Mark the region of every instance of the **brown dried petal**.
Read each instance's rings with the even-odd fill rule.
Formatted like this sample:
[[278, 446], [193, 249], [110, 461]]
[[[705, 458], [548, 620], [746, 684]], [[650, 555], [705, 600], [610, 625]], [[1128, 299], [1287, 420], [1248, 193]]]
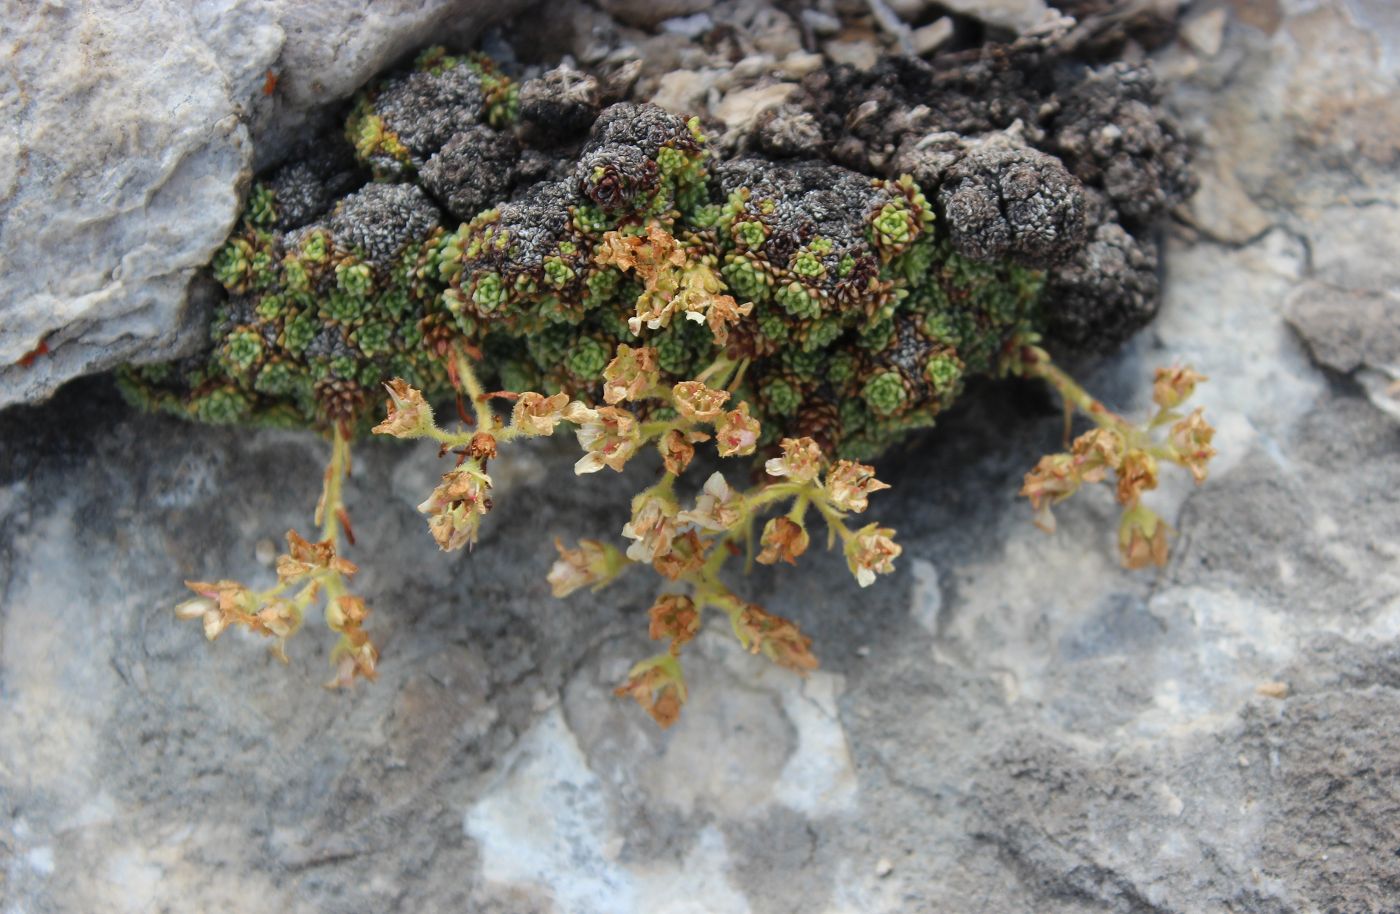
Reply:
[[649, 637], [654, 640], [671, 639], [671, 652], [676, 652], [680, 646], [692, 639], [699, 630], [700, 616], [692, 599], [688, 596], [673, 594], [664, 594], [658, 598], [655, 604], [649, 609]]
[[785, 618], [771, 614], [755, 604], [746, 604], [735, 618], [735, 629], [744, 647], [753, 653], [761, 653], [780, 665], [800, 673], [805, 673], [818, 668], [818, 659], [810, 652], [811, 638], [801, 633], [796, 624]]
[[764, 528], [761, 539], [762, 549], [755, 559], [760, 563], [770, 565], [782, 561], [792, 564], [808, 549], [810, 538], [804, 527], [785, 515], [769, 519]]
[[569, 402], [568, 395], [561, 392], [549, 397], [532, 391], [521, 393], [516, 400], [512, 413], [512, 426], [525, 435], [544, 436], [551, 435], [564, 415]]

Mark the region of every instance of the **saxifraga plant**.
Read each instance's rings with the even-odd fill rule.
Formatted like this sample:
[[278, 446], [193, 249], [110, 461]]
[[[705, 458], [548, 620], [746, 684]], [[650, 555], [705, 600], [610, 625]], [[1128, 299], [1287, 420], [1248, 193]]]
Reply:
[[[1109, 349], [1152, 316], [1157, 286], [1149, 222], [1189, 188], [1182, 145], [1140, 68], [1070, 66], [1045, 37], [984, 51], [949, 70], [892, 60], [866, 75], [837, 67], [809, 76], [796, 96], [714, 151], [699, 125], [651, 105], [611, 100], [599, 78], [563, 67], [517, 85], [481, 56], [425, 51], [411, 70], [374, 83], [357, 101], [346, 126], [347, 153], [326, 142], [254, 186], [241, 224], [212, 265], [229, 296], [212, 321], [210, 350], [192, 360], [128, 368], [123, 386], [138, 403], [208, 422], [311, 426], [332, 439], [314, 542], [290, 531], [273, 586], [258, 590], [233, 581], [195, 582], [178, 615], [201, 620], [210, 639], [234, 625], [274, 638], [277, 652], [315, 606], [336, 633], [334, 686], [374, 677], [380, 657], [363, 624], [369, 609], [348, 585], [356, 567], [341, 555], [349, 527], [344, 495], [352, 439], [362, 432], [428, 441], [454, 463], [419, 508], [444, 552], [472, 546], [493, 503], [490, 465], [516, 439], [573, 428], [583, 452], [575, 472], [621, 471], [634, 456], [654, 447], [665, 473], [634, 496], [621, 548], [588, 538], [560, 551], [547, 578], [556, 596], [606, 585], [634, 566], [648, 565], [669, 583], [650, 610], [650, 633], [666, 650], [636, 665], [617, 693], [635, 698], [663, 726], [674, 722], [687, 695], [679, 658], [709, 609], [723, 612], [743, 647], [802, 673], [818, 665], [799, 626], [736, 595], [721, 572], [732, 557], [795, 564], [808, 550], [817, 516], [862, 587], [891, 570], [901, 550], [891, 529], [857, 519], [884, 484], [866, 462], [949, 407], [972, 376], [1040, 377], [1095, 425], [1064, 453], [1042, 458], [1023, 485], [1041, 527], [1052, 527], [1050, 508], [1088, 483], [1116, 479], [1122, 560], [1132, 568], [1166, 562], [1168, 526], [1140, 500], [1166, 463], [1205, 479], [1213, 432], [1199, 411], [1180, 411], [1200, 377], [1185, 367], [1159, 371], [1153, 391], [1158, 412], [1139, 426], [1107, 410], [1053, 363], [1048, 352]], [[675, 486], [702, 445], [761, 463], [760, 482], [741, 488], [716, 471], [688, 504]], [[460, 422], [441, 424], [430, 404], [455, 403]], [[989, 86], [1002, 94], [994, 106], [977, 100]], [[862, 124], [872, 105], [891, 114]]]

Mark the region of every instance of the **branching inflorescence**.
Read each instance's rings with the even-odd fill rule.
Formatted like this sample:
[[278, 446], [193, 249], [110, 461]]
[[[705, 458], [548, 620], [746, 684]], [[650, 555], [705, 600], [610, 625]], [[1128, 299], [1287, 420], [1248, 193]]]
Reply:
[[[819, 515], [862, 587], [894, 567], [893, 530], [850, 522], [883, 485], [865, 463], [911, 430], [929, 426], [975, 376], [1031, 375], [1045, 379], [1098, 427], [1029, 473], [1024, 490], [1045, 522], [1049, 505], [1113, 471], [1118, 474], [1126, 563], [1163, 562], [1166, 526], [1138, 502], [1163, 460], [1181, 463], [1202, 479], [1211, 435], [1200, 414], [1173, 413], [1198, 378], [1183, 368], [1158, 379], [1159, 414], [1140, 429], [1106, 411], [1051, 362], [1046, 347], [1075, 353], [1111, 347], [1143, 323], [1155, 307], [1155, 252], [1147, 225], [1188, 188], [1181, 145], [1141, 69], [1071, 65], [1043, 38], [1007, 47], [988, 49], [948, 70], [896, 59], [862, 75], [844, 67], [820, 71], [745, 133], [710, 143], [699, 120], [609, 96], [605, 80], [564, 67], [517, 85], [484, 58], [426, 51], [411, 70], [376, 82], [354, 104], [342, 148], [329, 141], [255, 185], [241, 225], [213, 262], [214, 276], [230, 293], [212, 323], [212, 348], [200, 358], [128, 369], [125, 388], [142, 404], [210, 422], [308, 425], [334, 440], [315, 544], [290, 532], [275, 587], [257, 592], [233, 582], [198, 583], [180, 614], [202, 618], [211, 639], [232, 624], [285, 640], [317, 601], [340, 636], [335, 684], [374, 674], [378, 657], [362, 626], [366, 605], [347, 590], [354, 566], [339, 555], [350, 440], [361, 432], [429, 440], [457, 461], [419, 509], [442, 550], [470, 547], [492, 503], [489, 465], [512, 440], [572, 426], [584, 452], [575, 472], [617, 471], [649, 447], [659, 452], [665, 475], [635, 496], [622, 550], [590, 539], [561, 551], [548, 579], [556, 595], [606, 584], [633, 565], [649, 565], [672, 585], [651, 608], [651, 635], [669, 648], [637, 666], [621, 689], [669, 725], [686, 697], [678, 658], [708, 609], [724, 612], [744, 647], [801, 672], [817, 665], [799, 628], [732, 593], [719, 572], [731, 556], [794, 564], [808, 549], [810, 518]], [[717, 471], [690, 505], [677, 498], [675, 483], [703, 443], [722, 456], [763, 461], [762, 483], [740, 490]], [[443, 428], [429, 404], [455, 401], [467, 427]], [[389, 390], [388, 415], [378, 422], [379, 389]], [[1171, 425], [1165, 444], [1150, 433]]]

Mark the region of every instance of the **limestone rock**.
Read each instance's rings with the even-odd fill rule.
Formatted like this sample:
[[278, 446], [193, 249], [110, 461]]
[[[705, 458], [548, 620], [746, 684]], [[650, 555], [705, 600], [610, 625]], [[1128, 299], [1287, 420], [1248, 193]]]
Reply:
[[473, 0], [393, 0], [369, 6], [347, 0], [198, 0], [99, 1], [85, 4], [21, 3], [7, 13], [0, 34], [8, 75], [0, 90], [0, 367], [0, 405], [42, 399], [67, 379], [124, 362], [170, 358], [196, 342], [204, 320], [190, 308], [187, 289], [196, 269], [206, 264], [234, 224], [252, 167], [276, 160], [318, 111], [346, 96], [408, 51], [447, 36], [467, 36], [522, 4], [514, 0], [492, 4]]

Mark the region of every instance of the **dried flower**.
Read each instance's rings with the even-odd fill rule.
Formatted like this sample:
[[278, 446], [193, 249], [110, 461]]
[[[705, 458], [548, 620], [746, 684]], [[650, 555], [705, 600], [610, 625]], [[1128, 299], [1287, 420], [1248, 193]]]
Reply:
[[619, 551], [610, 545], [591, 539], [580, 540], [576, 549], [566, 549], [557, 537], [554, 544], [559, 555], [546, 577], [554, 597], [563, 597], [577, 590], [587, 586], [597, 590], [613, 580], [625, 565], [625, 560]]
[[635, 541], [627, 548], [626, 556], [633, 561], [649, 563], [670, 550], [672, 540], [676, 534], [674, 516], [677, 508], [673, 502], [648, 490], [639, 495], [633, 502], [631, 519], [622, 529], [623, 536]]
[[1073, 443], [1071, 451], [1081, 482], [1095, 483], [1103, 480], [1107, 469], [1118, 469], [1122, 462], [1126, 445], [1123, 435], [1114, 429], [1101, 427], [1090, 430], [1079, 436]]
[[783, 452], [781, 457], [769, 459], [765, 465], [766, 474], [777, 477], [786, 477], [797, 483], [806, 483], [816, 478], [822, 467], [822, 453], [819, 445], [810, 437], [786, 438], [780, 442]]
[[280, 638], [286, 638], [300, 626], [301, 613], [290, 600], [282, 599], [273, 599], [266, 604], [257, 612], [255, 630]]
[[409, 385], [405, 380], [397, 378], [384, 385], [389, 394], [385, 420], [372, 429], [373, 433], [407, 439], [422, 437], [430, 433], [434, 426], [433, 413], [421, 392]]
[[1025, 475], [1020, 495], [1029, 498], [1035, 513], [1035, 525], [1048, 533], [1055, 531], [1055, 520], [1050, 510], [1051, 506], [1069, 497], [1077, 491], [1082, 483], [1071, 454], [1056, 454], [1042, 457], [1034, 468]]
[[465, 546], [474, 546], [478, 537], [481, 520], [492, 507], [489, 492], [491, 485], [490, 477], [470, 464], [465, 464], [446, 473], [429, 498], [417, 507], [420, 512], [427, 515], [430, 532], [442, 551], [452, 551]]
[[497, 455], [497, 442], [494, 436], [481, 430], [473, 435], [468, 446], [468, 455], [475, 459], [483, 461], [494, 459]]
[[342, 632], [356, 629], [366, 620], [369, 610], [362, 598], [347, 594], [328, 602], [325, 612], [326, 624], [333, 630]]
[[662, 594], [649, 610], [650, 625], [649, 636], [652, 640], [671, 639], [670, 651], [674, 654], [679, 650], [680, 646], [692, 639], [699, 630], [700, 615], [692, 599], [687, 596], [675, 594]]
[[598, 411], [578, 401], [573, 401], [568, 403], [563, 412], [563, 419], [576, 425], [582, 425], [597, 420]]
[[868, 506], [868, 497], [878, 491], [889, 489], [889, 485], [874, 478], [874, 467], [847, 460], [840, 460], [830, 469], [825, 481], [825, 489], [832, 504], [840, 510], [858, 513], [864, 512]]
[[667, 325], [673, 313], [681, 303], [678, 293], [683, 279], [682, 267], [687, 259], [685, 249], [655, 221], [646, 225], [646, 236], [611, 231], [604, 234], [602, 244], [597, 248], [596, 259], [599, 265], [614, 265], [624, 271], [632, 270], [643, 283], [644, 289], [636, 304], [636, 314], [628, 319], [629, 328], [634, 335], [639, 334], [643, 325], [654, 330]]
[[695, 530], [688, 530], [672, 538], [669, 549], [662, 554], [658, 554], [652, 562], [653, 569], [669, 580], [675, 581], [702, 568], [705, 561], [707, 544]]
[[596, 472], [606, 466], [620, 473], [625, 464], [636, 452], [641, 443], [640, 429], [635, 416], [628, 411], [615, 407], [605, 407], [585, 412], [570, 408], [570, 413], [585, 418], [576, 433], [579, 444], [587, 453], [574, 465], [575, 473], [579, 475]]
[[682, 266], [686, 261], [686, 256], [676, 239], [655, 222], [649, 222], [646, 227], [646, 236], [636, 235], [625, 235], [617, 231], [606, 232], [596, 255], [597, 262], [601, 265], [614, 265], [624, 271], [632, 270], [648, 285], [653, 285], [663, 273], [669, 272], [669, 268]]
[[1209, 379], [1189, 368], [1177, 367], [1156, 369], [1153, 387], [1153, 400], [1164, 409], [1172, 409], [1191, 397], [1197, 384]]
[[694, 444], [708, 439], [708, 435], [698, 432], [683, 432], [678, 429], [671, 429], [660, 441], [659, 446], [666, 471], [677, 476], [682, 475], [696, 454]]
[[563, 392], [547, 397], [532, 391], [521, 393], [515, 402], [512, 412], [512, 427], [522, 434], [533, 436], [545, 436], [552, 435], [557, 425], [564, 417], [565, 410], [569, 403], [569, 396]]
[[1168, 555], [1168, 541], [1169, 527], [1153, 512], [1144, 506], [1138, 505], [1124, 512], [1119, 529], [1119, 548], [1124, 566], [1134, 570], [1144, 568], [1151, 564], [1160, 567], [1165, 566]]
[[257, 598], [247, 587], [237, 581], [222, 580], [215, 582], [186, 581], [186, 586], [199, 595], [199, 599], [185, 602], [180, 608], [186, 618], [195, 618], [195, 609], [202, 609], [200, 615], [207, 640], [214, 640], [231, 624], [238, 623], [248, 625], [252, 624], [254, 612], [257, 608]]
[[740, 401], [738, 408], [725, 413], [716, 426], [716, 438], [718, 451], [721, 457], [745, 456], [754, 452], [761, 429], [760, 423], [749, 415], [747, 402]]
[[695, 421], [712, 422], [720, 417], [724, 403], [730, 399], [730, 395], [727, 391], [711, 389], [700, 381], [684, 381], [674, 385], [672, 389], [673, 404], [679, 413], [684, 417]]
[[705, 307], [703, 311], [687, 310], [687, 318], [705, 322], [711, 332], [716, 346], [722, 347], [728, 345], [730, 325], [735, 324], [752, 313], [754, 306], [751, 302], [740, 306], [732, 296], [720, 294], [707, 296], [704, 301]]
[[1133, 449], [1124, 454], [1118, 471], [1117, 497], [1120, 503], [1131, 506], [1137, 504], [1142, 492], [1157, 488], [1158, 472], [1157, 461], [1151, 454], [1139, 449]]
[[1197, 484], [1204, 482], [1208, 473], [1207, 463], [1216, 455], [1216, 450], [1210, 445], [1214, 435], [1214, 428], [1205, 420], [1202, 408], [1197, 408], [1190, 415], [1174, 424], [1171, 429], [1169, 440], [1181, 463], [1188, 468]]
[[328, 540], [312, 543], [302, 537], [294, 530], [289, 530], [286, 535], [288, 552], [278, 557], [276, 567], [279, 581], [285, 582], [294, 581], [322, 570], [328, 570], [351, 577], [358, 570], [356, 565], [338, 556], [333, 541]]
[[793, 622], [785, 618], [771, 614], [755, 604], [744, 604], [741, 610], [732, 616], [734, 630], [742, 645], [752, 653], [760, 653], [782, 666], [800, 673], [805, 673], [817, 668], [819, 664], [815, 656], [810, 652], [811, 638], [804, 635]]
[[902, 553], [902, 548], [892, 540], [895, 530], [888, 528], [881, 528], [873, 523], [858, 531], [846, 542], [845, 551], [849, 567], [862, 588], [873, 583], [877, 574], [893, 573], [893, 560]]
[[765, 525], [761, 539], [762, 549], [755, 559], [760, 563], [771, 565], [781, 561], [796, 565], [796, 559], [807, 551], [809, 544], [809, 535], [804, 527], [787, 516], [772, 517]]
[[357, 638], [348, 632], [332, 652], [332, 661], [336, 670], [336, 676], [325, 684], [327, 688], [349, 688], [359, 675], [372, 681], [376, 678], [377, 670], [378, 651], [363, 632], [356, 631]]
[[660, 374], [656, 351], [648, 347], [633, 348], [625, 344], [619, 344], [616, 357], [604, 369], [604, 400], [609, 404], [641, 399], [659, 382]]
[[742, 520], [744, 516], [742, 497], [729, 485], [720, 472], [714, 472], [704, 484], [702, 493], [697, 497], [695, 509], [681, 512], [677, 518], [680, 522], [691, 523], [702, 529], [714, 532], [722, 532], [729, 529]]
[[687, 695], [686, 688], [679, 663], [674, 656], [668, 653], [638, 663], [630, 671], [627, 681], [613, 693], [620, 697], [630, 696], [649, 713], [662, 728], [667, 728], [676, 722]]

